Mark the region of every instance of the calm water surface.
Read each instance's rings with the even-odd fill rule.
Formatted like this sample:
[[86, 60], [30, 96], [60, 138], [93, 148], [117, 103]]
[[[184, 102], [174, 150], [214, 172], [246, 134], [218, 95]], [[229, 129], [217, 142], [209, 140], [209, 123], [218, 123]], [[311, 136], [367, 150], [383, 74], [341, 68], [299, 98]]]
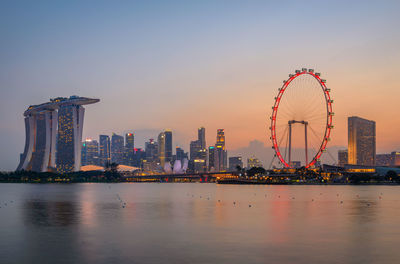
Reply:
[[194, 183], [130, 183], [119, 184], [0, 184], [0, 263], [400, 263], [400, 186], [236, 186]]

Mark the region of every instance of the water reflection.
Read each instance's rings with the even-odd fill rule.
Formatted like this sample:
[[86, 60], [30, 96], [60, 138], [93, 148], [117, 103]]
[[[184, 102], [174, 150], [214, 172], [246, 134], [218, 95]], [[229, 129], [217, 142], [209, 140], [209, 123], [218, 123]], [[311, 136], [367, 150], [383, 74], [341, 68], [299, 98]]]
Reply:
[[400, 256], [396, 246], [400, 241], [397, 225], [400, 220], [400, 192], [395, 187], [354, 186], [226, 186], [211, 184], [142, 184], [133, 184], [9, 185], [0, 185], [0, 201], [16, 200], [14, 205], [1, 208], [2, 226], [0, 230], [0, 247], [3, 263], [180, 263], [184, 262], [197, 263], [327, 263], [358, 263], [374, 261], [380, 263], [388, 262]]
[[40, 226], [64, 226], [75, 225], [79, 223], [79, 211], [77, 207], [73, 202], [67, 201], [55, 201], [33, 200], [29, 200], [25, 202], [23, 210], [24, 215], [25, 223]]

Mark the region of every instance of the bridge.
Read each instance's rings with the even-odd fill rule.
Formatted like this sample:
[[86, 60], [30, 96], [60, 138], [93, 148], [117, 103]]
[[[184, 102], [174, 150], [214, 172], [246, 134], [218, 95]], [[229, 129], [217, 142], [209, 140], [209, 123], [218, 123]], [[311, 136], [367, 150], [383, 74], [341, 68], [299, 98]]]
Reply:
[[208, 172], [196, 173], [174, 174], [162, 174], [142, 175], [138, 175], [134, 173], [128, 173], [123, 173], [122, 178], [127, 182], [214, 182], [218, 179], [224, 178], [225, 179], [235, 179], [239, 177], [236, 172]]

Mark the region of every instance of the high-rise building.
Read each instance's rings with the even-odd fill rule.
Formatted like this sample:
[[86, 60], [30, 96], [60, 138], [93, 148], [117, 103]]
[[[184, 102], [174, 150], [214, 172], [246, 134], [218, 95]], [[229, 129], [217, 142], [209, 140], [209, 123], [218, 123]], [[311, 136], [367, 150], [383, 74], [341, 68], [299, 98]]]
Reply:
[[107, 135], [100, 135], [99, 138], [99, 152], [100, 166], [107, 166], [105, 165], [111, 162], [111, 158], [110, 151], [111, 153], [110, 144], [110, 137]]
[[134, 151], [133, 160], [131, 164], [127, 164], [130, 166], [138, 167], [142, 167], [143, 163], [146, 159], [146, 151], [141, 148], [135, 148]]
[[[49, 110], [29, 111], [29, 108], [25, 113], [25, 118], [26, 140], [24, 153], [21, 156], [20, 163], [17, 170], [30, 170], [39, 172], [43, 172], [51, 170], [51, 168], [55, 168], [56, 138], [57, 128], [58, 122], [57, 111], [53, 110]], [[34, 105], [32, 109], [34, 109]]]
[[124, 159], [124, 163], [125, 165], [134, 166], [135, 161], [135, 153], [136, 151], [134, 147], [134, 134], [132, 133], [126, 133], [125, 136], [125, 144]]
[[165, 163], [168, 162], [172, 162], [172, 131], [170, 130], [166, 130], [162, 132], [161, 132], [158, 137], [158, 156], [161, 166], [164, 167]]
[[161, 165], [161, 166], [163, 169], [166, 161], [166, 152], [165, 147], [166, 149], [166, 143], [165, 134], [166, 133], [162, 132], [158, 135], [158, 155], [159, 161]]
[[119, 164], [123, 164], [124, 150], [124, 137], [114, 133], [112, 134], [111, 143], [111, 162]]
[[208, 163], [208, 170], [212, 172], [217, 171], [217, 164], [219, 164], [218, 157], [216, 150], [217, 149], [213, 146], [210, 146], [208, 150], [208, 157], [209, 162]]
[[97, 141], [95, 140], [90, 139], [86, 139], [82, 144], [81, 155], [81, 162], [82, 166], [91, 165], [98, 165], [99, 163], [99, 145]]
[[243, 168], [243, 164], [242, 157], [238, 156], [236, 157], [229, 157], [229, 171], [237, 171], [237, 167], [240, 166], [242, 168]]
[[367, 120], [362, 118], [353, 116], [348, 118], [348, 163], [355, 165], [374, 166], [376, 157], [376, 125], [374, 121]]
[[345, 150], [339, 150], [338, 153], [338, 166], [343, 167], [344, 167], [345, 164], [348, 164], [348, 151], [347, 149]]
[[177, 146], [176, 149], [176, 160], [180, 160], [183, 165], [183, 161], [185, 158], [188, 159], [188, 155], [189, 154], [185, 153], [183, 149]]
[[198, 140], [200, 144], [201, 149], [206, 149], [206, 144], [205, 133], [205, 129], [204, 127], [200, 127], [199, 129], [198, 127]]
[[154, 141], [154, 139], [151, 139], [147, 142], [145, 142], [145, 153], [146, 159], [148, 162], [152, 162], [157, 160], [158, 158], [158, 146], [157, 142]]
[[25, 120], [26, 139], [24, 152], [21, 156], [20, 163], [16, 170], [29, 170], [41, 172], [52, 170], [56, 170], [62, 173], [80, 170], [81, 160], [81, 149], [84, 109], [82, 105], [90, 104], [98, 102], [100, 100], [74, 96], [67, 98], [61, 97], [52, 99], [48, 102], [38, 105], [32, 105], [24, 112]]
[[171, 162], [172, 160], [173, 153], [172, 150], [173, 143], [172, 138], [172, 131], [170, 130], [165, 130], [164, 135], [165, 133], [165, 161], [167, 162]]
[[193, 160], [199, 158], [199, 153], [202, 148], [201, 147], [200, 141], [199, 140], [195, 140], [190, 142], [190, 160]]
[[225, 148], [225, 138], [224, 129], [218, 129], [217, 132], [217, 136], [215, 148], [216, 148], [216, 154], [218, 157], [218, 162], [215, 167], [217, 171], [221, 171], [226, 170], [227, 166], [227, 152]]

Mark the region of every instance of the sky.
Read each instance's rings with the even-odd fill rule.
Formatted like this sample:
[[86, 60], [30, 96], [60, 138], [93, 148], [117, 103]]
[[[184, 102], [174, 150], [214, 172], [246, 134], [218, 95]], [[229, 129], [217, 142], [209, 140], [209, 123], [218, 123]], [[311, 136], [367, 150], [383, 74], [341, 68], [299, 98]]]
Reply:
[[166, 128], [173, 130], [174, 145], [183, 146], [187, 152], [189, 141], [197, 138], [197, 127], [205, 126], [208, 145], [215, 144], [216, 129], [225, 128], [228, 153], [250, 155], [254, 146], [270, 151], [269, 130], [269, 117], [277, 90], [289, 74], [300, 68], [314, 68], [326, 80], [334, 101], [334, 129], [330, 146], [338, 148], [347, 146], [347, 117], [354, 115], [377, 121], [377, 154], [400, 149], [398, 106], [400, 87], [397, 77], [400, 70], [400, 1], [315, 1], [1, 1], [0, 6], [0, 153], [0, 170], [14, 170], [19, 163], [19, 154], [23, 152], [25, 136], [23, 113], [29, 105], [43, 103], [54, 97], [75, 95], [99, 98], [100, 102], [86, 107], [84, 137], [97, 138], [99, 134], [124, 133], [133, 130], [137, 135], [136, 145], [140, 147], [150, 138], [156, 138], [159, 132]]

